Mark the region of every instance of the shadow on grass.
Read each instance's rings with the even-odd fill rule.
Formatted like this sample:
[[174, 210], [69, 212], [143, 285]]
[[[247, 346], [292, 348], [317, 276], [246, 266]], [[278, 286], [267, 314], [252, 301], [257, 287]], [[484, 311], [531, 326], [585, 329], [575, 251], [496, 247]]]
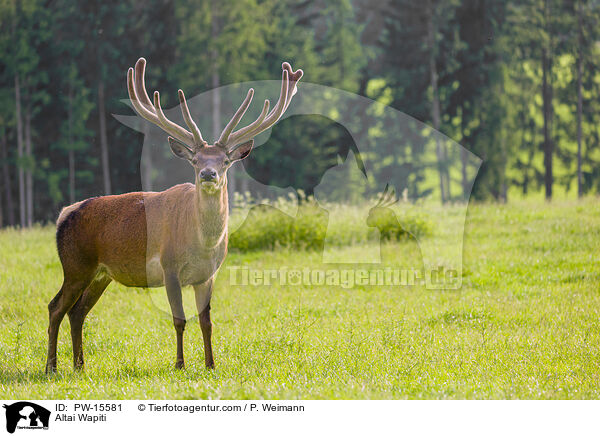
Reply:
[[27, 369], [23, 370], [13, 369], [5, 370], [7, 369], [0, 369], [0, 384], [21, 383], [19, 384], [27, 383], [44, 382], [53, 379], [61, 379], [64, 377], [60, 374], [46, 375], [43, 369], [37, 370], [33, 370]]
[[[130, 366], [123, 366], [112, 368], [89, 368], [88, 370], [78, 371], [71, 369], [60, 369], [54, 374], [46, 374], [43, 368], [39, 370], [26, 369], [22, 370], [16, 369], [0, 369], [0, 384], [25, 384], [55, 382], [65, 381], [84, 380], [105, 379], [109, 378], [113, 380], [148, 379], [159, 377], [188, 376], [188, 370], [178, 370], [171, 366], [155, 368], [142, 368]], [[192, 371], [189, 376], [197, 376], [199, 371]]]

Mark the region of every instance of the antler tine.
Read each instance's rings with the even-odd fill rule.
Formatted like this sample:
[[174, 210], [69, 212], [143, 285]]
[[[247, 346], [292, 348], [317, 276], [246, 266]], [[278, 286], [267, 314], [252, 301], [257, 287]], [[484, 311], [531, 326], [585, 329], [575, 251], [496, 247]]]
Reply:
[[139, 114], [144, 118], [156, 124], [160, 123], [158, 119], [154, 112], [153, 112], [148, 109], [141, 103], [136, 91], [134, 84], [134, 68], [129, 68], [128, 73], [128, 93], [131, 101], [134, 107]]
[[[144, 80], [146, 61], [143, 57], [136, 62], [135, 68], [129, 68], [127, 77], [129, 97], [136, 111], [144, 118], [161, 128], [181, 142], [187, 145], [192, 146], [196, 145], [195, 137], [196, 133], [192, 134], [182, 127], [167, 119], [160, 106], [160, 96], [157, 90], [154, 94], [154, 106], [147, 93]], [[186, 114], [189, 115], [189, 109]], [[187, 104], [185, 108], [187, 111]]]
[[[240, 131], [233, 134], [228, 143], [227, 146], [228, 151], [230, 152], [236, 149], [236, 145], [239, 145], [252, 138], [270, 127], [278, 120], [285, 109], [285, 101], [286, 103], [289, 88], [288, 71], [284, 69], [282, 73], [282, 82], [279, 100], [271, 112], [267, 115], [265, 119], [259, 123], [252, 129], [244, 132]], [[268, 104], [265, 101], [265, 106]]]
[[267, 98], [264, 103], [263, 108], [260, 115], [254, 122], [247, 126], [231, 134], [229, 142], [234, 145], [228, 151], [235, 151], [236, 145], [240, 145], [246, 140], [245, 138], [249, 139], [256, 136], [254, 132], [260, 129], [260, 125], [266, 117], [269, 110], [270, 102]]
[[136, 95], [142, 104], [146, 105], [148, 108], [152, 108], [152, 104], [148, 96], [145, 86], [145, 72], [146, 60], [143, 58], [139, 58], [135, 65], [135, 82]]
[[389, 184], [386, 184], [384, 190], [379, 197], [377, 202], [375, 206], [373, 207], [380, 207], [383, 202], [385, 197], [386, 197], [389, 187]]
[[287, 110], [292, 98], [297, 92], [297, 88], [296, 83], [302, 78], [303, 74], [303, 69], [298, 69], [295, 73], [291, 66], [287, 61], [282, 64], [282, 68], [288, 71], [289, 79], [291, 83], [291, 88], [292, 86], [291, 92], [288, 92], [288, 96], [284, 110]]
[[183, 90], [179, 89], [178, 94], [182, 113], [187, 126], [191, 130], [194, 137], [195, 144], [200, 147], [207, 145], [206, 141], [203, 138], [199, 129], [196, 124], [191, 117], [185, 96]]
[[374, 207], [379, 207], [383, 208], [388, 207], [399, 201], [396, 197], [395, 188], [392, 187], [390, 191], [390, 185], [388, 183], [385, 188]]
[[285, 103], [287, 100], [289, 89], [289, 78], [288, 71], [284, 69], [282, 73], [282, 84], [279, 99], [275, 106], [262, 125], [260, 131], [263, 131], [270, 127], [279, 119], [285, 108]]
[[385, 207], [388, 207], [396, 203], [398, 200], [396, 196], [395, 188], [393, 186], [390, 191], [388, 191], [385, 202]]
[[233, 140], [232, 141], [236, 138], [239, 138], [246, 134], [251, 134], [260, 127], [261, 124], [269, 113], [270, 102], [267, 98], [264, 102], [262, 111], [258, 118], [254, 122], [247, 126], [237, 131], [229, 137]]
[[166, 118], [160, 104], [160, 94], [157, 90], [154, 93], [154, 105], [156, 113], [160, 122], [160, 127], [168, 133], [186, 144], [190, 146], [194, 146], [195, 144], [193, 135], [189, 132], [173, 122]]
[[229, 152], [235, 150], [239, 145], [256, 136], [269, 128], [276, 123], [287, 109], [293, 96], [297, 91], [296, 85], [303, 75], [303, 71], [300, 69], [294, 72], [290, 64], [285, 61], [282, 65], [282, 79], [280, 95], [276, 104], [269, 114], [268, 107], [269, 101], [266, 100], [261, 114], [257, 120], [248, 126], [230, 134], [227, 141], [223, 144]]
[[241, 119], [247, 110], [252, 100], [254, 93], [254, 89], [250, 88], [248, 92], [246, 97], [238, 109], [221, 134], [219, 139], [216, 144], [226, 148], [229, 137], [231, 133], [239, 123]]

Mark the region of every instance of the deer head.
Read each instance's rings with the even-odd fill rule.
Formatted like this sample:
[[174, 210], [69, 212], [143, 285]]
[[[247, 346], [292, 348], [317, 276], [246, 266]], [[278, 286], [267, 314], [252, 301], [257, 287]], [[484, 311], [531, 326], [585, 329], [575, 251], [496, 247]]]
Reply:
[[184, 93], [180, 88], [178, 92], [182, 113], [188, 130], [167, 119], [161, 108], [159, 91], [154, 91], [153, 103], [146, 92], [144, 78], [146, 61], [143, 57], [136, 62], [135, 68], [128, 69], [128, 91], [131, 102], [139, 115], [158, 126], [169, 134], [168, 140], [171, 150], [176, 156], [186, 160], [194, 167], [196, 186], [209, 194], [218, 193], [225, 184], [227, 170], [234, 162], [245, 158], [253, 148], [253, 138], [275, 124], [281, 117], [289, 105], [293, 96], [297, 91], [296, 86], [303, 74], [302, 70], [293, 71], [289, 63], [282, 63], [282, 80], [280, 96], [274, 108], [269, 113], [270, 101], [265, 100], [261, 114], [255, 121], [243, 128], [234, 131], [251, 103], [254, 93], [252, 87], [248, 92], [246, 97], [225, 128], [217, 141], [210, 145], [204, 140], [200, 131], [190, 114]]

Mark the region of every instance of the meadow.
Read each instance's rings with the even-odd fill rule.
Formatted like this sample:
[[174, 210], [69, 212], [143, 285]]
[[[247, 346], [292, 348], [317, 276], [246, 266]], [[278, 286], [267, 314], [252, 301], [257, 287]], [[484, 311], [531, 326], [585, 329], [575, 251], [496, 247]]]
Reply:
[[[175, 334], [170, 316], [165, 310], [165, 289], [128, 289], [113, 282], [88, 317], [84, 329], [85, 371], [73, 372], [68, 319], [60, 327], [57, 375], [44, 375], [47, 340], [47, 304], [61, 286], [62, 274], [55, 247], [53, 226], [40, 226], [24, 231], [13, 229], [0, 231], [0, 397], [38, 399], [251, 399], [600, 399], [600, 203], [596, 197], [583, 200], [517, 201], [506, 204], [471, 204], [468, 209], [463, 248], [463, 284], [460, 290], [435, 291], [419, 287], [354, 286], [351, 290], [336, 286], [232, 285], [228, 267], [243, 266], [255, 269], [276, 269], [284, 265], [299, 267], [319, 264], [320, 251], [292, 243], [261, 249], [256, 232], [242, 238], [243, 232], [231, 237], [238, 239], [217, 279], [212, 305], [216, 370], [204, 369], [201, 332], [196, 319], [188, 322], [185, 335], [186, 369], [175, 370]], [[386, 239], [381, 254], [387, 265], [420, 266], [419, 246], [410, 236]], [[358, 241], [349, 241], [338, 250], [362, 250]], [[193, 291], [185, 289], [188, 301]]]

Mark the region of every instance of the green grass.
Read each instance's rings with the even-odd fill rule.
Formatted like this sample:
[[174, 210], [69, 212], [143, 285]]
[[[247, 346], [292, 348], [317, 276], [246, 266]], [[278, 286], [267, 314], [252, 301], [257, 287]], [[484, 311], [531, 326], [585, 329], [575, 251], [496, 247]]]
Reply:
[[[218, 278], [212, 304], [216, 369], [210, 372], [203, 367], [202, 340], [197, 320], [189, 321], [185, 336], [186, 370], [174, 370], [175, 333], [165, 307], [164, 289], [139, 290], [112, 283], [85, 323], [84, 340], [86, 371], [73, 373], [68, 319], [63, 322], [59, 338], [58, 374], [50, 377], [43, 374], [46, 350], [47, 304], [61, 286], [61, 268], [55, 251], [53, 229], [46, 227], [25, 231], [7, 230], [0, 233], [0, 398], [148, 398], [181, 399], [208, 398], [322, 399], [411, 398], [495, 399], [514, 398], [533, 399], [600, 398], [600, 203], [592, 198], [579, 202], [521, 202], [505, 205], [470, 205], [464, 240], [464, 280], [459, 291], [431, 291], [418, 286], [398, 288], [359, 286], [352, 289], [322, 286], [230, 286], [228, 266], [241, 265], [259, 269], [321, 265], [319, 252], [281, 248], [274, 251], [231, 252]], [[420, 255], [416, 241], [386, 242], [381, 253], [387, 265], [419, 267]], [[353, 245], [338, 250], [361, 250]]]

